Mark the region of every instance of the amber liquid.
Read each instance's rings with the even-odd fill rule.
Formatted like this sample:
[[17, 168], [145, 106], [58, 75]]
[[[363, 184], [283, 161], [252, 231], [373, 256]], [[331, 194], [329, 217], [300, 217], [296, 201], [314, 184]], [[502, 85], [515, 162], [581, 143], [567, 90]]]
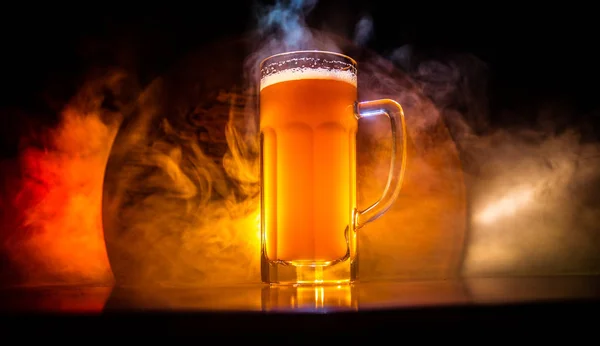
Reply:
[[352, 228], [352, 213], [356, 206], [356, 166], [355, 143], [357, 124], [352, 108], [357, 96], [356, 84], [341, 78], [326, 78], [316, 75], [308, 76], [304, 79], [285, 80], [263, 86], [260, 95], [262, 206], [263, 248], [269, 260], [296, 265], [328, 265], [347, 258], [349, 250], [345, 233]]

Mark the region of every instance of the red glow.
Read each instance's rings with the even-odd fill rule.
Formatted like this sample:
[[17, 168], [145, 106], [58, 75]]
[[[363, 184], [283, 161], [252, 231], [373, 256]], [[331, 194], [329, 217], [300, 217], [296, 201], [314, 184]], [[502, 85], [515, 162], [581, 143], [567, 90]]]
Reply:
[[59, 127], [44, 134], [48, 138], [41, 146], [27, 145], [22, 148], [18, 159], [3, 162], [4, 198], [0, 203], [3, 211], [0, 221], [2, 225], [2, 249], [10, 265], [7, 273], [2, 273], [12, 279], [8, 284], [39, 285], [96, 283], [105, 284], [113, 281], [105, 248], [102, 226], [101, 209], [103, 176], [110, 143], [110, 130], [94, 115], [84, 115], [68, 108], [63, 114], [63, 120]]

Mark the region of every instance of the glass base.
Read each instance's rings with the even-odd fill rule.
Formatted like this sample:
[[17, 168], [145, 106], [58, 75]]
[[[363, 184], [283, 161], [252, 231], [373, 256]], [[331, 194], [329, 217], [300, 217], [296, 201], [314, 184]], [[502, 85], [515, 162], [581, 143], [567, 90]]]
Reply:
[[295, 265], [270, 261], [263, 255], [261, 258], [261, 274], [263, 283], [267, 283], [273, 285], [289, 285], [300, 286], [323, 285], [336, 285], [352, 283], [356, 281], [358, 277], [358, 262], [357, 258], [351, 258], [329, 265]]

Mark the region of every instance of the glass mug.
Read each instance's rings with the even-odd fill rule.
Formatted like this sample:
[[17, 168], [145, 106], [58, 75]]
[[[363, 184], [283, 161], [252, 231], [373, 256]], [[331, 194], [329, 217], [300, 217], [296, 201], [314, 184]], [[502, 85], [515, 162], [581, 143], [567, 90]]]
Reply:
[[[260, 63], [260, 90], [259, 101], [260, 123], [261, 221], [261, 274], [263, 283], [289, 285], [337, 284], [355, 282], [358, 278], [358, 252], [356, 231], [367, 223], [377, 219], [389, 209], [396, 199], [401, 188], [406, 160], [406, 129], [402, 107], [392, 99], [357, 102], [357, 63], [350, 57], [336, 53], [321, 51], [297, 51], [270, 56]], [[381, 198], [365, 210], [357, 210], [356, 193], [356, 136], [359, 119], [377, 115], [387, 116], [390, 121], [393, 142], [389, 176]]]

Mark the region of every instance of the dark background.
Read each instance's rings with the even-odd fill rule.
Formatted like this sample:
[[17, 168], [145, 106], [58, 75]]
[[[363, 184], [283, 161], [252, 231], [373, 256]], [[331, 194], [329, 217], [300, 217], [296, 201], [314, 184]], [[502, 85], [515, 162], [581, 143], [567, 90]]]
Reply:
[[[374, 35], [366, 46], [386, 57], [397, 48], [409, 44], [425, 55], [438, 58], [454, 53], [471, 53], [487, 63], [489, 83], [487, 87], [491, 123], [498, 127], [524, 123], [536, 128], [539, 114], [536, 110], [543, 104], [563, 104], [570, 111], [560, 119], [571, 125], [586, 124], [594, 134], [599, 116], [597, 104], [597, 81], [599, 76], [595, 14], [591, 4], [587, 8], [562, 2], [554, 6], [544, 3], [533, 5], [522, 2], [514, 4], [482, 2], [459, 6], [454, 3], [441, 6], [432, 2], [321, 0], [308, 17], [308, 23], [317, 28], [327, 29], [351, 38], [356, 24], [363, 15], [371, 15], [374, 25]], [[0, 13], [0, 70], [2, 85], [0, 96], [0, 157], [14, 157], [18, 155], [18, 140], [31, 123], [51, 126], [58, 121], [57, 113], [83, 83], [89, 70], [95, 67], [119, 65], [136, 70], [142, 84], [148, 83], [188, 53], [216, 40], [240, 35], [256, 27], [255, 1], [220, 1], [210, 2], [190, 2], [175, 6], [170, 2], [129, 4], [81, 3], [61, 7], [52, 2], [49, 7], [5, 5]], [[523, 324], [542, 317], [555, 318], [543, 309], [537, 316], [525, 315], [518, 311], [504, 321], [510, 321], [520, 316]], [[571, 310], [559, 315], [569, 316], [565, 322], [583, 314]], [[402, 322], [386, 325], [395, 330]], [[495, 310], [488, 316], [505, 316]], [[443, 315], [440, 324], [446, 324], [448, 319]], [[479, 312], [474, 314], [474, 320], [482, 316]], [[414, 314], [406, 319], [414, 322]], [[556, 306], [547, 309], [556, 312]]]
[[[568, 117], [575, 123], [583, 117], [594, 117], [598, 70], [591, 8], [572, 5], [517, 6], [504, 4], [440, 5], [427, 2], [349, 1], [321, 0], [306, 19], [312, 27], [329, 30], [352, 39], [357, 21], [364, 15], [371, 15], [375, 33], [365, 45], [386, 57], [396, 48], [409, 44], [424, 53], [434, 57], [454, 52], [473, 54], [487, 63], [489, 105], [494, 110], [537, 105], [542, 101], [567, 103], [574, 111]], [[1, 69], [3, 89], [1, 94], [3, 154], [14, 154], [16, 134], [24, 116], [44, 122], [52, 122], [58, 109], [74, 94], [90, 67], [116, 65], [134, 67], [143, 83], [151, 80], [187, 53], [207, 43], [227, 37], [237, 36], [257, 27], [257, 1], [216, 1], [209, 3], [192, 2], [175, 6], [169, 3], [117, 6], [106, 3], [101, 5], [55, 6], [49, 8], [5, 7], [0, 19], [0, 36], [2, 43]], [[512, 120], [492, 112], [492, 122], [498, 124], [528, 121], [535, 125], [536, 112], [520, 113]], [[15, 113], [14, 109], [28, 109], [23, 113]]]

